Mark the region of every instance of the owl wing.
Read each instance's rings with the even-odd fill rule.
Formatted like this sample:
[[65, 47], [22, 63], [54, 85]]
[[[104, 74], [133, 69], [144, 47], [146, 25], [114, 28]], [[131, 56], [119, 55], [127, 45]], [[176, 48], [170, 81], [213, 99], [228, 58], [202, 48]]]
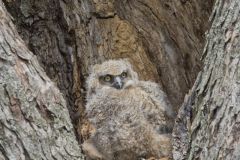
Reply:
[[149, 94], [152, 99], [153, 97], [153, 100], [158, 101], [160, 103], [164, 110], [168, 117], [169, 116], [170, 118], [174, 118], [175, 117], [175, 113], [173, 112], [173, 108], [171, 104], [168, 99], [167, 95], [163, 92], [158, 84], [150, 81], [139, 81], [139, 82], [138, 86], [144, 91]]
[[146, 95], [147, 99], [143, 101], [143, 110], [145, 117], [150, 123], [154, 125], [155, 130], [156, 130], [161, 133], [165, 133], [171, 131], [173, 126], [173, 122], [175, 114], [174, 114], [172, 106], [168, 99], [166, 94], [162, 91], [159, 85], [153, 82], [147, 81], [140, 81], [138, 87], [140, 87], [142, 91], [144, 91]]

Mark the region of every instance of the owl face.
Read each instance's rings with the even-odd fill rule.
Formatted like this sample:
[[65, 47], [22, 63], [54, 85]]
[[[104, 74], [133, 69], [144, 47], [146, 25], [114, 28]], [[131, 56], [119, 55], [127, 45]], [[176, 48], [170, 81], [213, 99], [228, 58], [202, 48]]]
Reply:
[[108, 74], [99, 76], [99, 82], [103, 85], [110, 86], [108, 87], [113, 87], [117, 89], [122, 89], [125, 83], [131, 79], [131, 78], [132, 77], [128, 76], [128, 72], [127, 71], [123, 71], [122, 73], [118, 75], [114, 75]]
[[106, 61], [101, 64], [97, 64], [93, 66], [91, 72], [87, 81], [88, 94], [94, 93], [95, 92], [100, 89], [105, 88], [112, 88], [120, 90], [120, 89], [124, 89], [128, 88], [133, 85], [138, 81], [138, 77], [137, 73], [133, 70], [131, 64], [125, 59], [121, 59], [119, 60], [110, 60]]

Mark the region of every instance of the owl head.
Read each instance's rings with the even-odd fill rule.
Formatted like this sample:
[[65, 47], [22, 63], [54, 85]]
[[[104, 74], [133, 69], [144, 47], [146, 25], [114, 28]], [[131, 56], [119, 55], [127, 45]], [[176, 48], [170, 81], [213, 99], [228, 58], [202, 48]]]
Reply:
[[87, 83], [88, 96], [94, 93], [98, 90], [104, 88], [109, 88], [119, 90], [126, 89], [134, 85], [138, 81], [138, 77], [137, 73], [133, 70], [131, 65], [128, 61], [127, 59], [121, 59], [119, 60], [110, 60], [106, 61], [101, 64], [97, 64], [92, 67], [91, 70], [90, 74], [88, 78]]

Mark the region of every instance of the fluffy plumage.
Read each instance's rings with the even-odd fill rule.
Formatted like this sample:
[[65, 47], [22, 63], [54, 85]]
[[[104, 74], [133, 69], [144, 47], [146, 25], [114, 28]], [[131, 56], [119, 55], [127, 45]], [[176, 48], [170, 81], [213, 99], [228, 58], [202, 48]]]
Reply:
[[[94, 125], [96, 132], [83, 144], [83, 148], [88, 155], [94, 159], [119, 160], [124, 160], [153, 157], [160, 158], [170, 156], [171, 148], [171, 138], [170, 134], [173, 126], [173, 118], [174, 114], [165, 94], [156, 83], [148, 81], [139, 81], [137, 74], [127, 60], [110, 60], [94, 66], [87, 81], [87, 88], [88, 92], [87, 97], [86, 112], [90, 122]], [[101, 81], [101, 76], [109, 75], [112, 77], [121, 77], [122, 72], [127, 72], [127, 76], [121, 79], [123, 86], [120, 88], [116, 88], [112, 85]]]

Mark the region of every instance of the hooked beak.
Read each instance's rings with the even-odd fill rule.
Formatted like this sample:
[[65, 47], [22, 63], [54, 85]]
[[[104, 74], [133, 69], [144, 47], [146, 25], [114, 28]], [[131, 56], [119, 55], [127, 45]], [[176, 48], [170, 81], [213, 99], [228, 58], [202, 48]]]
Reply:
[[122, 79], [121, 78], [117, 76], [118, 77], [114, 78], [114, 80], [113, 87], [117, 89], [122, 89], [123, 85]]

